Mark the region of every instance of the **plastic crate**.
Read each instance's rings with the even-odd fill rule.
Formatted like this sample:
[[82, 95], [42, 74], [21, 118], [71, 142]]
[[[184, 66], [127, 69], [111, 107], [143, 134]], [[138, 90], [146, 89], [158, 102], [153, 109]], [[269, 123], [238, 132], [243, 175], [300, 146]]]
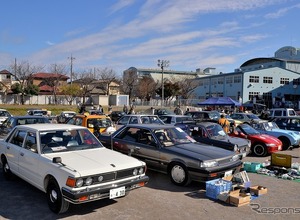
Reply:
[[249, 162], [244, 162], [243, 167], [244, 165], [244, 170], [248, 172], [256, 173], [258, 169], [259, 169], [263, 166], [262, 165], [261, 163]]
[[206, 196], [212, 199], [214, 199], [216, 200], [219, 194], [223, 192], [227, 192], [231, 190], [232, 186], [232, 182], [230, 181], [224, 180], [220, 178], [221, 179], [217, 179], [209, 181], [206, 182]]

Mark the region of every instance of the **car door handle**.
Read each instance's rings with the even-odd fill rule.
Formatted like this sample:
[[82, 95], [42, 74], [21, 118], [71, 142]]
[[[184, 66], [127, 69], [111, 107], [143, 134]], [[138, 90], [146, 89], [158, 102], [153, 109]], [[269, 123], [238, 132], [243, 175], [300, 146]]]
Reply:
[[19, 154], [22, 156], [24, 156], [24, 153], [22, 152]]

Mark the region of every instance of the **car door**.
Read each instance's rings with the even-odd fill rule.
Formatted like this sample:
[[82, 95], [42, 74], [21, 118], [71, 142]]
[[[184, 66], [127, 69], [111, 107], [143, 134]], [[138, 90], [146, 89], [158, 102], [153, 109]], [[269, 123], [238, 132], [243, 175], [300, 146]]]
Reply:
[[20, 149], [19, 156], [19, 170], [20, 176], [26, 180], [34, 185], [38, 185], [40, 186], [43, 184], [39, 181], [43, 180], [38, 172], [40, 156], [38, 152], [37, 146], [37, 142], [36, 133], [34, 132], [24, 132], [24, 142], [22, 148]]
[[20, 175], [19, 168], [19, 159], [23, 144], [24, 139], [26, 132], [16, 129], [14, 133], [9, 138], [6, 145], [6, 154], [8, 163], [10, 167], [11, 171], [17, 175]]

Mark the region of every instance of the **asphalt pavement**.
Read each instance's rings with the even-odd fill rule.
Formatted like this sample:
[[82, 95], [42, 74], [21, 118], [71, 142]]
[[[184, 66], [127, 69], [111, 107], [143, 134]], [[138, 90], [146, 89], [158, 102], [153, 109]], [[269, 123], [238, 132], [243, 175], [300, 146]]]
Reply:
[[[144, 187], [130, 192], [128, 196], [114, 200], [107, 199], [79, 205], [71, 205], [67, 213], [56, 215], [50, 211], [47, 205], [45, 194], [19, 178], [9, 181], [4, 180], [1, 169], [0, 174], [0, 219], [20, 219], [24, 220], [31, 219], [103, 219], [121, 220], [134, 219], [166, 220], [170, 219], [174, 220], [181, 219], [244, 219], [300, 219], [300, 183], [290, 180], [286, 180], [264, 175], [252, 173], [248, 173], [252, 185], [261, 185], [267, 187], [268, 193], [257, 198], [248, 205], [237, 207], [207, 198], [205, 194], [205, 184], [194, 182], [190, 185], [186, 187], [180, 187], [173, 185], [166, 175], [147, 170], [150, 179], [149, 183]], [[280, 153], [292, 155], [292, 163], [300, 162], [300, 149], [298, 148], [291, 151], [284, 151]], [[265, 162], [270, 160], [270, 156], [260, 158], [248, 156], [242, 160], [250, 162]]]

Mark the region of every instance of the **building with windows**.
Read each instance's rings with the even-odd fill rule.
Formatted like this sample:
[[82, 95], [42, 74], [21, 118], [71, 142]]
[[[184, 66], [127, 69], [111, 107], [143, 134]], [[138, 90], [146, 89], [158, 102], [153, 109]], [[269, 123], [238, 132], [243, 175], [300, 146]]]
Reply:
[[257, 58], [251, 59], [245, 62], [237, 69], [233, 72], [229, 73], [221, 73], [194, 79], [199, 81], [198, 86], [195, 90], [196, 96], [202, 101], [210, 97], [221, 97], [226, 96], [238, 101], [246, 105], [257, 103], [264, 104], [268, 107], [293, 107], [299, 110], [300, 90], [300, 49], [289, 46], [281, 48], [275, 52], [275, 56], [268, 58]]

